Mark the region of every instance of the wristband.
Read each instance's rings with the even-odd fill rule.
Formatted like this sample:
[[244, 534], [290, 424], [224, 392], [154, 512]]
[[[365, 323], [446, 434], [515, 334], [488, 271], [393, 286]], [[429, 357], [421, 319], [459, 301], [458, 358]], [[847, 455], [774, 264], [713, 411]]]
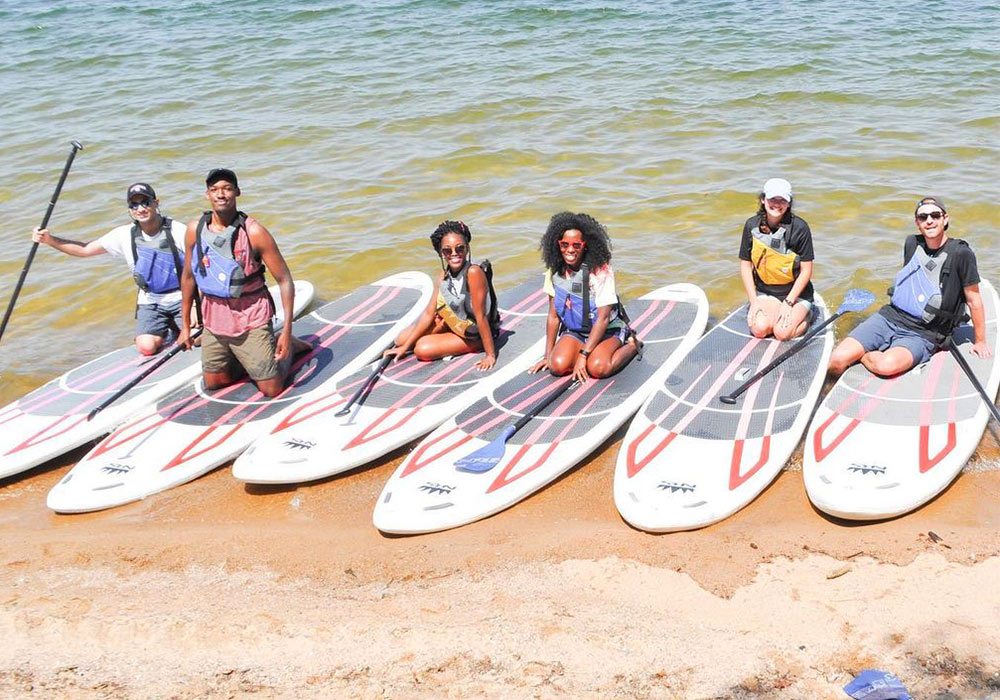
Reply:
[[791, 301], [786, 297], [787, 298], [783, 299], [783, 303], [791, 307], [793, 307], [795, 303]]
[[584, 348], [580, 350], [579, 354], [584, 357], [588, 357], [591, 353], [591, 351], [589, 351]]

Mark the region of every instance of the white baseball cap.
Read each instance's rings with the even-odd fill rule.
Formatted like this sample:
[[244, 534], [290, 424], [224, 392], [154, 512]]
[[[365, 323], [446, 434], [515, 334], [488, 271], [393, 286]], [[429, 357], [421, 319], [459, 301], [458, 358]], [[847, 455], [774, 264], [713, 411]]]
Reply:
[[788, 202], [792, 202], [792, 188], [790, 184], [787, 180], [780, 178], [771, 178], [764, 183], [763, 190], [765, 199], [777, 198], [781, 198]]

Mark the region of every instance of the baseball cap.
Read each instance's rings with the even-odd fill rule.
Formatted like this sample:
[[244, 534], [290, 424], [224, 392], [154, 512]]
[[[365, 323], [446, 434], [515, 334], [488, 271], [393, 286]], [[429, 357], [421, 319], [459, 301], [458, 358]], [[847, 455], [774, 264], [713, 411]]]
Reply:
[[152, 187], [146, 183], [138, 182], [133, 184], [127, 189], [126, 202], [130, 203], [133, 197], [137, 196], [142, 196], [152, 200], [156, 200], [156, 194]]
[[947, 213], [947, 209], [943, 203], [938, 197], [928, 196], [922, 198], [917, 202], [914, 213], [916, 214], [922, 206], [930, 204], [930, 205], [934, 205], [941, 209], [942, 212]]
[[237, 176], [233, 170], [226, 168], [213, 168], [208, 174], [206, 178], [206, 186], [211, 187], [211, 185], [220, 180], [223, 180], [230, 183], [235, 187], [238, 187]]
[[764, 183], [763, 192], [766, 199], [777, 198], [781, 198], [788, 202], [792, 202], [792, 188], [790, 184], [787, 180], [780, 178], [771, 178]]

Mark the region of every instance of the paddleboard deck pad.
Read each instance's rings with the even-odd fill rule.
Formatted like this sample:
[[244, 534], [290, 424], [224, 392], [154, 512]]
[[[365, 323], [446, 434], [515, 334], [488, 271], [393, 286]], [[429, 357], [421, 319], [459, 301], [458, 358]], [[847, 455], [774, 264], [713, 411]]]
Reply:
[[636, 331], [645, 344], [642, 360], [634, 359], [620, 373], [566, 391], [510, 438], [500, 462], [487, 472], [477, 473], [457, 470], [456, 461], [484, 448], [546, 396], [563, 384], [571, 382], [571, 377], [554, 377], [546, 371], [535, 374], [520, 373], [498, 386], [425, 438], [399, 467], [381, 492], [373, 514], [374, 525], [384, 532], [410, 534], [443, 530], [478, 520], [513, 505], [557, 478], [592, 452], [638, 409], [646, 395], [696, 341], [707, 323], [708, 305], [703, 290], [691, 284], [676, 284], [661, 288], [627, 305]]
[[238, 454], [260, 433], [266, 430], [279, 412], [339, 372], [350, 372], [373, 358], [407, 322], [411, 322], [430, 297], [431, 280], [423, 273], [401, 273], [363, 287], [317, 310], [293, 324], [293, 334], [311, 343], [313, 349], [294, 358], [288, 388], [273, 400], [263, 396], [252, 382], [245, 380], [212, 392], [205, 390], [201, 377], [161, 399], [152, 409], [124, 424], [98, 444], [48, 493], [47, 506], [58, 512], [81, 512], [107, 508], [136, 500], [194, 479]]
[[526, 369], [543, 354], [548, 298], [536, 282], [526, 282], [497, 296], [501, 314], [501, 329], [497, 340], [498, 362], [490, 371], [480, 371], [476, 366], [483, 353], [473, 353], [423, 363], [411, 355], [388, 366], [346, 416], [335, 415], [376, 370], [377, 362], [335, 382], [284, 412], [269, 434], [256, 440], [234, 463], [233, 474], [237, 479], [258, 483], [293, 483], [326, 477], [368, 463], [398, 447], [419, 438], [486, 393], [491, 386]]
[[[918, 508], [944, 490], [958, 474], [978, 446], [989, 419], [990, 411], [951, 353], [946, 350], [935, 353], [929, 361], [891, 379], [878, 378], [858, 363], [847, 369], [818, 408], [806, 438], [803, 471], [806, 490], [814, 505], [828, 514], [846, 519], [871, 520], [896, 516]], [[987, 342], [994, 356], [985, 359], [972, 354], [973, 332], [971, 324], [958, 327], [953, 335], [958, 348], [991, 399], [996, 397], [1000, 380], [1000, 357], [997, 339], [998, 294], [987, 280], [979, 282], [986, 318]]]
[[[729, 394], [799, 340], [755, 339], [748, 329], [745, 304], [706, 334], [655, 391], [633, 421], [619, 451], [614, 478], [614, 500], [623, 518], [635, 527], [652, 532], [669, 532], [703, 527], [727, 517], [753, 500], [777, 475], [800, 440], [822, 387], [833, 342], [832, 325], [814, 337], [799, 351], [747, 389], [732, 406], [722, 403], [718, 396]], [[814, 325], [826, 320], [828, 311], [821, 297], [816, 294]]]
[[[200, 348], [178, 353], [88, 422], [87, 414], [161, 358], [162, 354], [145, 357], [131, 345], [107, 354], [66, 373], [0, 410], [0, 478], [24, 471], [108, 433], [119, 423], [196, 377], [200, 371]], [[296, 281], [295, 314], [305, 309], [311, 301], [314, 292], [312, 283]], [[284, 322], [277, 285], [269, 289], [280, 313], [274, 322], [279, 325]]]

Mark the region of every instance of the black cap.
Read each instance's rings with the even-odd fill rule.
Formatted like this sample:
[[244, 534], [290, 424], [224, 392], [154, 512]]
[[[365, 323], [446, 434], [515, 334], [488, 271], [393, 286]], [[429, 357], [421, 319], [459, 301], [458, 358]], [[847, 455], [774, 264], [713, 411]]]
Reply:
[[138, 182], [133, 184], [127, 189], [126, 202], [130, 204], [133, 197], [139, 195], [155, 201], [156, 197], [155, 191], [148, 183]]
[[233, 170], [226, 168], [215, 168], [210, 171], [206, 178], [206, 186], [211, 187], [216, 181], [223, 180], [230, 183], [235, 187], [238, 187], [237, 176]]
[[929, 196], [921, 199], [916, 203], [915, 214], [919, 211], [920, 207], [929, 204], [935, 205], [940, 208], [942, 212], [947, 213], [947, 210], [943, 203], [938, 197]]

